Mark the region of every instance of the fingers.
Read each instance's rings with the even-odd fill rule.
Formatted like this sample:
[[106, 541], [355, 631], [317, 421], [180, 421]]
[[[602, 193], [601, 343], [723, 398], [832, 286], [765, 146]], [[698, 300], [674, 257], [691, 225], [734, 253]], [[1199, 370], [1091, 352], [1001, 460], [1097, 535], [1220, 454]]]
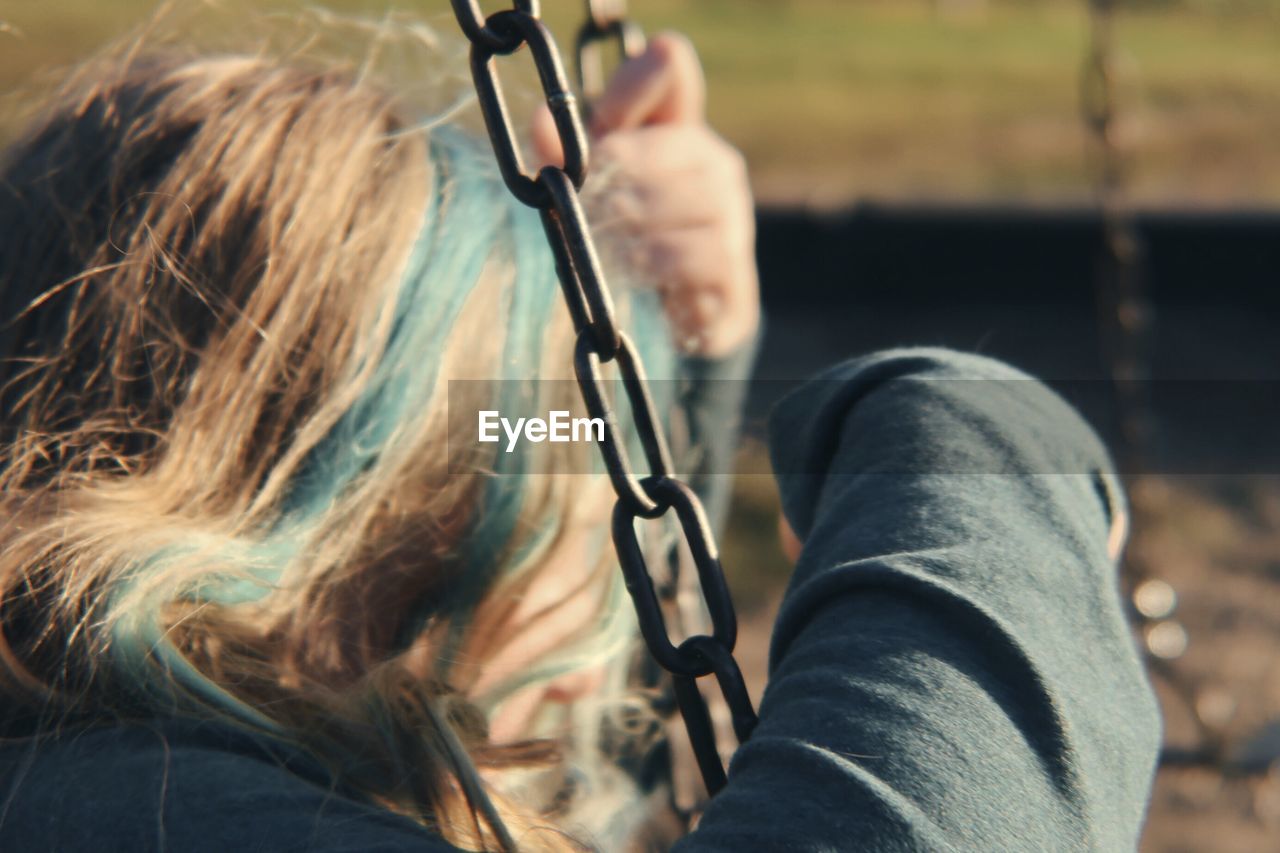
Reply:
[[679, 34], [663, 33], [650, 38], [645, 53], [622, 64], [611, 79], [599, 101], [594, 105], [591, 130], [597, 135], [655, 124], [701, 122], [705, 111], [705, 81], [696, 53], [688, 40]]
[[640, 266], [656, 284], [673, 331], [674, 341], [683, 352], [715, 358], [732, 351], [750, 339], [759, 321], [758, 302], [746, 292], [755, 290], [754, 269], [747, 261], [749, 255], [731, 248], [732, 240], [720, 239], [724, 229], [718, 224], [700, 227], [665, 231], [648, 235], [646, 257]]
[[690, 227], [737, 216], [741, 212], [749, 212], [751, 205], [742, 156], [704, 125], [651, 127], [614, 134], [602, 139], [596, 149], [597, 161], [602, 173], [609, 170], [609, 182], [612, 188], [606, 211], [609, 216], [649, 230]]
[[[715, 290], [730, 271], [726, 267], [733, 253], [729, 247], [720, 245], [721, 241], [709, 242], [718, 236], [719, 223], [663, 230], [647, 234], [647, 256], [642, 261], [647, 271], [659, 287], [667, 287], [672, 282], [678, 282], [681, 289], [691, 293]], [[701, 304], [695, 307], [700, 314], [712, 315], [718, 306]], [[698, 320], [705, 320], [702, 315]]]
[[[727, 354], [751, 339], [759, 323], [759, 285], [754, 256], [754, 212], [746, 167], [741, 154], [711, 130], [705, 122], [705, 81], [696, 54], [686, 39], [673, 33], [653, 37], [643, 54], [620, 65], [594, 109], [591, 126], [593, 170], [608, 174], [609, 192], [597, 209], [604, 219], [593, 218], [593, 224], [605, 224], [628, 239], [637, 280], [649, 279], [661, 294], [678, 346], [687, 353], [713, 358]], [[531, 128], [533, 152], [541, 165], [562, 163], [562, 147], [549, 109], [536, 110]]]
[[[598, 102], [594, 104], [590, 131], [595, 136], [660, 124], [701, 124], [705, 110], [705, 82], [696, 52], [684, 36], [673, 33], [662, 33], [650, 39], [644, 53], [620, 65]], [[539, 105], [533, 115], [531, 131], [534, 154], [538, 166], [563, 162], [563, 151], [550, 110], [544, 105]]]
[[602, 223], [619, 233], [633, 234], [631, 261], [635, 273], [659, 288], [679, 347], [686, 353], [714, 357], [727, 353], [751, 338], [759, 319], [758, 284], [754, 258], [754, 214], [742, 156], [703, 124], [653, 126], [611, 134], [602, 139], [598, 148], [601, 168], [612, 169], [609, 194], [601, 202]]

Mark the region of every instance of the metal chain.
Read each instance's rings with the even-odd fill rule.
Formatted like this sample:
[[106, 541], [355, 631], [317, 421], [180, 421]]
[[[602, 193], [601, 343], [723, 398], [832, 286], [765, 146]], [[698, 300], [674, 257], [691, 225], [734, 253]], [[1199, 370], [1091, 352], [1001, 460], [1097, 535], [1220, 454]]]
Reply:
[[[1101, 222], [1101, 244], [1097, 260], [1096, 283], [1102, 350], [1110, 375], [1118, 434], [1117, 453], [1120, 468], [1132, 482], [1148, 466], [1147, 449], [1152, 429], [1148, 398], [1151, 311], [1144, 285], [1144, 248], [1125, 197], [1125, 165], [1118, 141], [1113, 24], [1115, 0], [1089, 0], [1090, 41], [1082, 78], [1081, 99], [1085, 124], [1092, 140], [1096, 165], [1096, 193]], [[1123, 567], [1128, 593], [1132, 595], [1146, 578], [1145, 570], [1131, 545]], [[1132, 510], [1137, 523], [1142, 521], [1141, 488], [1134, 490]], [[1138, 536], [1145, 525], [1136, 523], [1135, 532]]]
[[1122, 467], [1128, 471], [1143, 471], [1152, 431], [1150, 408], [1146, 393], [1150, 377], [1151, 311], [1144, 280], [1144, 245], [1126, 200], [1125, 162], [1117, 138], [1118, 127], [1113, 34], [1113, 13], [1117, 0], [1090, 0], [1090, 46], [1082, 83], [1082, 99], [1085, 120], [1093, 140], [1097, 158], [1097, 190], [1103, 233], [1098, 281], [1099, 308], [1102, 313], [1104, 346], [1117, 399], [1118, 421]]
[[[695, 492], [674, 476], [669, 451], [638, 353], [615, 319], [612, 301], [578, 197], [587, 170], [588, 145], [575, 98], [569, 90], [556, 41], [539, 18], [536, 0], [519, 0], [510, 8], [483, 17], [476, 0], [450, 0], [459, 24], [471, 43], [470, 66], [485, 124], [506, 186], [523, 203], [538, 210], [552, 250], [560, 283], [577, 336], [573, 368], [588, 412], [606, 424], [600, 448], [617, 500], [611, 520], [614, 544], [643, 637], [653, 658], [674, 677], [677, 699], [708, 792], [714, 796], [727, 783], [707, 705], [695, 680], [713, 674], [728, 707], [740, 742], [749, 737], [757, 719], [739, 667], [732, 655], [737, 633], [736, 618], [710, 526]], [[657, 519], [673, 509], [687, 542], [713, 626], [711, 634], [695, 634], [677, 645], [670, 638], [655, 586], [636, 533], [636, 519]], [[533, 177], [525, 169], [501, 89], [495, 59], [513, 53], [528, 44], [565, 156], [564, 167], [546, 166]], [[650, 474], [638, 477], [632, 469], [616, 415], [605, 392], [600, 365], [615, 361]], [[596, 18], [605, 6], [592, 4], [592, 17], [579, 36], [579, 50], [614, 36], [627, 52], [626, 26], [617, 18]]]
[[[1126, 168], [1117, 135], [1118, 99], [1116, 93], [1114, 14], [1117, 0], [1089, 0], [1090, 43], [1082, 80], [1083, 115], [1097, 154], [1097, 193], [1103, 233], [1097, 275], [1098, 301], [1103, 339], [1115, 401], [1119, 441], [1117, 450], [1121, 469], [1128, 474], [1133, 533], [1122, 569], [1132, 612], [1143, 627], [1157, 622], [1174, 635], [1185, 637], [1185, 630], [1175, 618], [1177, 595], [1166, 582], [1155, 577], [1141, 546], [1141, 538], [1153, 514], [1141, 476], [1151, 463], [1149, 448], [1155, 433], [1150, 394], [1153, 313], [1145, 277], [1145, 247], [1126, 198]], [[1174, 695], [1187, 707], [1198, 732], [1200, 745], [1190, 750], [1163, 751], [1161, 762], [1214, 763], [1223, 750], [1221, 739], [1197, 713], [1195, 689], [1170, 662], [1182, 651], [1157, 648], [1149, 631], [1146, 641], [1148, 667], [1161, 676]], [[1145, 602], [1149, 599], [1162, 603], [1154, 608]]]
[[584, 98], [583, 109], [589, 111], [591, 103], [603, 93], [605, 82], [604, 65], [600, 50], [603, 43], [613, 41], [623, 58], [633, 58], [645, 50], [645, 38], [641, 29], [625, 17], [625, 0], [587, 0], [587, 16], [575, 39], [576, 68], [578, 89]]

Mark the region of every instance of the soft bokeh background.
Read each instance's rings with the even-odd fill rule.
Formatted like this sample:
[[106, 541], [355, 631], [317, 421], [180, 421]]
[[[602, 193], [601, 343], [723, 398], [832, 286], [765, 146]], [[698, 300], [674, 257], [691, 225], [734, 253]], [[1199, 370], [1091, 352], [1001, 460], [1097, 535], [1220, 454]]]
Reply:
[[[957, 269], [926, 288], [883, 257], [873, 274], [852, 252], [848, 270], [814, 284], [813, 260], [791, 256], [777, 223], [808, 229], [810, 256], [834, 256], [867, 232], [843, 211], [871, 200], [890, 212], [952, 206], [959, 212], [930, 219], [944, 237], [994, 205], [1013, 213], [981, 234], [1021, 221], [1024, 235], [1064, 229], [1056, 211], [1089, 209], [1097, 172], [1081, 117], [1080, 87], [1089, 34], [1084, 0], [631, 0], [632, 14], [647, 30], [679, 29], [694, 39], [707, 68], [712, 122], [748, 156], [761, 208], [764, 289], [772, 317], [761, 371], [775, 377], [800, 376], [824, 361], [890, 343], [946, 343], [998, 354], [1045, 375], [1099, 377], [1088, 259], [1045, 243], [1043, 269], [1010, 286], [1011, 268], [958, 253]], [[1171, 746], [1199, 758], [1162, 769], [1143, 846], [1146, 851], [1280, 851], [1280, 727], [1280, 665], [1280, 466], [1258, 463], [1274, 430], [1262, 424], [1260, 440], [1229, 447], [1232, 475], [1189, 477], [1158, 471], [1136, 483], [1148, 512], [1133, 551], [1144, 567], [1173, 585], [1181, 601], [1176, 616], [1190, 639], [1185, 655], [1158, 665]], [[1280, 0], [1145, 0], [1119, 3], [1115, 21], [1117, 129], [1130, 203], [1151, 212], [1208, 212], [1230, 234], [1233, 214], [1253, 210], [1264, 230], [1280, 212]], [[1272, 271], [1241, 285], [1230, 262], [1181, 287], [1177, 300], [1158, 295], [1175, 277], [1154, 275], [1159, 365], [1173, 378], [1248, 378], [1256, 395], [1275, 395], [1280, 361]], [[151, 0], [0, 0], [0, 142], [13, 132], [18, 109], [51, 75], [148, 18]], [[737, 482], [734, 509], [722, 550], [745, 621], [742, 655], [756, 683], [762, 681], [769, 622], [788, 571], [773, 534], [778, 504], [759, 443], [747, 441]], [[297, 2], [224, 2], [219, 13], [191, 18], [191, 39], [217, 43], [217, 31], [269, 6], [287, 32], [307, 7]], [[562, 42], [569, 41], [583, 11], [579, 0], [543, 0], [545, 15]], [[444, 0], [400, 1], [396, 6], [451, 34], [454, 23]], [[910, 217], [891, 218], [915, 260], [946, 242], [919, 237]], [[328, 0], [326, 9], [378, 18], [388, 12], [386, 0]], [[1050, 273], [1071, 262], [1083, 271], [1046, 296]], [[1220, 443], [1211, 423], [1192, 437], [1208, 446]], [[465, 85], [465, 71], [454, 66], [452, 86]]]
[[[1088, 29], [1083, 0], [632, 0], [632, 16], [650, 30], [673, 28], [687, 32], [699, 46], [709, 76], [711, 120], [748, 155], [761, 201], [839, 205], [856, 198], [995, 198], [1045, 201], [1086, 198], [1090, 180], [1083, 157], [1077, 93]], [[1272, 0], [1142, 0], [1122, 4], [1117, 24], [1125, 140], [1137, 153], [1132, 190], [1142, 200], [1222, 205], [1259, 205], [1280, 202], [1280, 5]], [[0, 40], [0, 92], [6, 92], [35, 69], [73, 62], [94, 46], [137, 25], [156, 5], [149, 0], [4, 0], [0, 13], [14, 31]], [[579, 0], [544, 0], [545, 15], [566, 43], [581, 12]], [[447, 5], [439, 0], [398, 0], [393, 7], [421, 13], [426, 21], [452, 28]], [[387, 0], [329, 0], [324, 8], [378, 16], [388, 9]], [[311, 3], [242, 1], [217, 4], [232, 8], [300, 9]]]

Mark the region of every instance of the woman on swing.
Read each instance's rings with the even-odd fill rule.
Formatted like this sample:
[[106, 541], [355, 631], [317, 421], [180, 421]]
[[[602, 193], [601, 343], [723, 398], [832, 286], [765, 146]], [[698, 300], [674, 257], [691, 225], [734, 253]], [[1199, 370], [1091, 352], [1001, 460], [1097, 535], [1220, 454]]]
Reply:
[[[179, 59], [134, 51], [77, 75], [0, 161], [0, 297], [4, 320], [0, 540], [3, 643], [0, 850], [416, 851], [499, 848], [504, 831], [520, 850], [626, 849], [646, 810], [619, 759], [652, 725], [632, 680], [637, 629], [608, 544], [606, 478], [553, 476], [592, 448], [534, 445], [519, 476], [495, 476], [495, 459], [449, 460], [448, 379], [566, 377], [574, 340], [536, 214], [508, 197], [484, 141], [442, 123], [411, 125], [392, 96], [355, 75], [245, 55]], [[1070, 408], [1042, 386], [993, 361], [936, 350], [902, 350], [847, 361], [790, 395], [773, 412], [771, 449], [796, 566], [772, 638], [770, 674], [758, 725], [682, 850], [1123, 850], [1137, 845], [1160, 737], [1156, 708], [1125, 623], [1114, 577], [1125, 512], [1103, 448]], [[741, 157], [706, 127], [698, 60], [683, 38], [662, 35], [617, 72], [592, 115], [596, 171], [613, 175], [592, 209], [627, 273], [619, 304], [653, 377], [744, 377], [759, 324], [750, 199]], [[687, 416], [719, 433], [737, 417], [732, 393], [702, 395]], [[545, 115], [534, 136], [548, 161], [559, 156]]]

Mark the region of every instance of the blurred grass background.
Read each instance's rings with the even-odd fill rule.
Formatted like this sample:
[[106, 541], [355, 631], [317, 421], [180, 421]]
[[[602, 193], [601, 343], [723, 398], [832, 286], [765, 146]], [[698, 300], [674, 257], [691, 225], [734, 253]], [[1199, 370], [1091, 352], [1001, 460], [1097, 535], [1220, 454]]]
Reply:
[[[632, 15], [650, 31], [671, 28], [689, 33], [702, 54], [708, 76], [712, 122], [748, 155], [761, 201], [837, 206], [859, 196], [886, 199], [990, 199], [1047, 202], [1088, 198], [1090, 179], [1078, 106], [1079, 78], [1088, 36], [1084, 0], [632, 0]], [[1131, 155], [1133, 193], [1151, 204], [1268, 205], [1280, 200], [1280, 0], [1147, 0], [1120, 4], [1117, 22], [1122, 143]], [[0, 93], [42, 69], [69, 64], [144, 20], [156, 6], [153, 0], [6, 0], [0, 10], [9, 32], [0, 33]], [[445, 0], [329, 0], [320, 5], [338, 12], [381, 15], [391, 6], [417, 14], [450, 33], [454, 26]], [[563, 44], [569, 42], [583, 9], [578, 0], [544, 0], [544, 11]], [[248, 9], [297, 10], [311, 3], [227, 1], [229, 22]]]

